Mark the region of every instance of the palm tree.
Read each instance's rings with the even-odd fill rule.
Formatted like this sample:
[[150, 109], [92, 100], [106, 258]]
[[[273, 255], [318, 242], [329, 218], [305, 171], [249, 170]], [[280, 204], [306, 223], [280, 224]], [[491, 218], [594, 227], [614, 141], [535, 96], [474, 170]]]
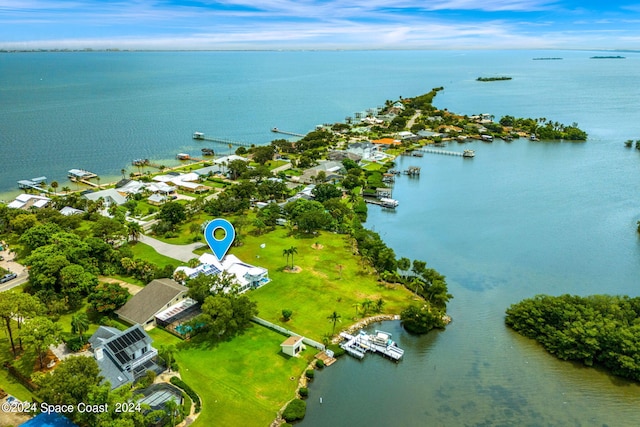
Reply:
[[177, 416], [178, 410], [178, 404], [172, 399], [171, 399], [164, 403], [164, 408], [170, 418], [170, 426], [173, 427], [175, 426], [175, 417]]
[[416, 295], [418, 295], [418, 291], [419, 289], [423, 289], [425, 284], [422, 280], [416, 277], [411, 281], [412, 282], [408, 285], [414, 287], [414, 291]]
[[78, 313], [73, 315], [71, 321], [72, 333], [78, 334], [81, 342], [84, 342], [83, 334], [88, 330], [89, 326], [89, 320], [86, 313]]
[[293, 246], [292, 245], [289, 249], [289, 250], [291, 257], [292, 262], [291, 267], [292, 271], [294, 268], [294, 254], [297, 254], [297, 248]]
[[171, 365], [173, 364], [174, 360], [175, 347], [174, 346], [170, 346], [166, 345], [168, 346], [161, 346], [159, 349], [159, 353], [162, 358], [165, 362], [167, 366], [169, 372], [171, 372]]
[[125, 173], [126, 175], [126, 169], [122, 168], [121, 170], [122, 178], [125, 179], [126, 179]]
[[57, 181], [52, 181], [51, 183], [51, 187], [54, 191], [54, 194], [56, 194], [56, 191], [59, 185]]
[[373, 303], [373, 301], [367, 298], [362, 303], [363, 313], [363, 315], [364, 317], [371, 307], [371, 306]]
[[333, 335], [335, 334], [335, 327], [337, 322], [340, 321], [341, 317], [342, 316], [335, 311], [334, 311], [331, 315], [326, 318], [333, 322], [332, 336]]
[[70, 187], [66, 186], [63, 186], [61, 190], [67, 194], [71, 191]]
[[385, 303], [385, 302], [382, 298], [378, 298], [380, 299], [376, 300], [376, 310], [379, 314], [381, 312], [383, 307]]
[[358, 315], [358, 310], [361, 305], [358, 301], [351, 306], [355, 307], [356, 317], [357, 319]]
[[290, 249], [283, 249], [283, 255], [284, 257], [286, 254], [287, 259], [286, 264], [286, 269], [290, 268], [288, 266], [289, 255], [290, 256], [291, 254]]
[[126, 225], [127, 229], [128, 235], [134, 242], [137, 242], [141, 235], [143, 230], [141, 225], [137, 222], [133, 221], [128, 221]]

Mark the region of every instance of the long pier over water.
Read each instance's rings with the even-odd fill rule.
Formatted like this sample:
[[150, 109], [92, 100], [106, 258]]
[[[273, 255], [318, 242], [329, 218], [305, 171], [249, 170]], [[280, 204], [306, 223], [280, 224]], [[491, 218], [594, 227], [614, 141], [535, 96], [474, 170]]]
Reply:
[[463, 156], [465, 155], [461, 152], [450, 151], [444, 150], [425, 148], [422, 148], [417, 150], [417, 151], [434, 154], [448, 155], [455, 156]]
[[193, 139], [220, 143], [230, 145], [237, 146], [250, 147], [253, 145], [250, 143], [240, 141], [230, 140], [231, 139], [213, 137], [205, 136], [205, 134], [201, 132], [194, 132]]
[[287, 131], [283, 131], [276, 127], [275, 127], [271, 129], [272, 132], [277, 133], [293, 136], [298, 137], [303, 137], [306, 135]]

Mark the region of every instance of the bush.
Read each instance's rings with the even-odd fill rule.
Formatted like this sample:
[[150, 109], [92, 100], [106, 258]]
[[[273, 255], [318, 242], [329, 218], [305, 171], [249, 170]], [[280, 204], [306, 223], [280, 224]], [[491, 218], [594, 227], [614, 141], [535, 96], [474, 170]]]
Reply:
[[195, 413], [199, 413], [201, 409], [201, 402], [199, 396], [183, 381], [177, 377], [172, 377], [170, 380], [171, 384], [175, 385], [185, 391], [193, 401], [195, 405]]
[[294, 399], [288, 404], [283, 413], [283, 418], [288, 422], [290, 422], [303, 419], [305, 415], [306, 409], [306, 402], [300, 399]]
[[285, 321], [289, 321], [293, 313], [293, 311], [289, 309], [283, 309], [282, 312], [283, 320]]
[[315, 375], [315, 371], [312, 369], [310, 369], [305, 372], [305, 377], [306, 375], [307, 379], [311, 380], [313, 379]]
[[308, 388], [306, 387], [301, 387], [298, 392], [301, 397], [306, 398], [308, 395]]
[[192, 401], [189, 396], [185, 393], [182, 393], [183, 397], [183, 403], [182, 408], [183, 416], [186, 417], [190, 414], [191, 409], [192, 405]]
[[325, 364], [323, 360], [319, 359], [316, 359], [315, 364], [316, 367], [320, 369], [324, 368]]
[[69, 350], [73, 352], [77, 352], [81, 350], [84, 345], [84, 341], [79, 338], [81, 337], [75, 337], [71, 339], [69, 339], [66, 343], [66, 345]]
[[156, 375], [157, 374], [153, 371], [150, 370], [145, 373], [145, 375], [140, 378], [137, 383], [138, 388], [142, 389], [147, 387], [151, 385], [155, 381]]
[[343, 349], [337, 344], [328, 344], [326, 348], [330, 350], [334, 353], [334, 357], [337, 358], [342, 356], [346, 353], [344, 349]]

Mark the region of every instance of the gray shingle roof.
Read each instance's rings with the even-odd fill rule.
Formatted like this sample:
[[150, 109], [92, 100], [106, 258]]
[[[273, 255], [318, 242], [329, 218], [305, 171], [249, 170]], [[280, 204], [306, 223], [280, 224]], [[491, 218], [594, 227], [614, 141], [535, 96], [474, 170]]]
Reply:
[[149, 320], [158, 312], [165, 308], [169, 302], [182, 293], [186, 293], [188, 288], [178, 283], [171, 279], [156, 279], [149, 283], [139, 292], [135, 295], [123, 306], [115, 312], [120, 318], [126, 321], [143, 325]]

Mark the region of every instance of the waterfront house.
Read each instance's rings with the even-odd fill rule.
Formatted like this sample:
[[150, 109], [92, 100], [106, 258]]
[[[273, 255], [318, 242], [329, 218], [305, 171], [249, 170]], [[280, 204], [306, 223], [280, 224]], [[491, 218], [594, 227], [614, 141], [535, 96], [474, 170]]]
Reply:
[[215, 166], [210, 166], [201, 168], [194, 171], [194, 173], [200, 176], [201, 177], [207, 177], [213, 175], [217, 175], [222, 174], [221, 165], [213, 165]]
[[419, 139], [418, 136], [413, 133], [409, 131], [402, 131], [397, 133], [397, 137], [402, 140], [404, 141], [407, 140], [415, 140]]
[[291, 336], [284, 341], [280, 345], [283, 353], [292, 357], [297, 356], [299, 352], [305, 349], [305, 345], [303, 343], [303, 336]]
[[129, 324], [138, 324], [142, 325], [144, 329], [152, 329], [156, 324], [156, 316], [163, 311], [179, 303], [187, 297], [188, 288], [171, 279], [164, 278], [162, 279], [155, 279], [148, 284], [139, 292], [128, 300], [127, 303], [117, 310], [115, 312], [121, 320]]
[[16, 199], [9, 203], [6, 207], [17, 209], [28, 210], [32, 208], [37, 209], [45, 207], [50, 201], [48, 197], [29, 194], [21, 194], [16, 197]]
[[235, 155], [230, 155], [218, 158], [212, 162], [216, 165], [222, 166], [227, 165], [232, 161], [236, 160], [240, 160], [245, 162], [249, 162], [249, 159], [246, 158], [238, 155], [233, 154]]
[[122, 182], [125, 180], [121, 180], [116, 186], [119, 192], [129, 195], [130, 194], [141, 194], [146, 187], [148, 185], [139, 181], [133, 180], [129, 180], [126, 182]]
[[443, 136], [439, 133], [428, 130], [421, 130], [417, 132], [417, 135], [422, 138], [433, 138], [439, 137]]
[[140, 325], [135, 325], [123, 331], [110, 327], [100, 326], [89, 340], [96, 360], [104, 380], [109, 382], [112, 390], [125, 384], [132, 383], [143, 376], [149, 369], [160, 374], [163, 370], [156, 364], [157, 350], [151, 345], [152, 340]]
[[334, 151], [329, 151], [327, 155], [327, 159], [334, 161], [338, 161], [342, 162], [345, 159], [349, 159], [355, 161], [356, 163], [362, 160], [362, 156], [349, 152], [341, 150], [332, 150]]
[[83, 193], [83, 197], [89, 200], [96, 201], [102, 199], [104, 203], [104, 207], [107, 208], [114, 204], [119, 206], [126, 203], [126, 197], [121, 194], [121, 193], [114, 189], [106, 189], [102, 190], [93, 192]]
[[373, 159], [375, 155], [378, 151], [379, 147], [374, 144], [370, 142], [356, 142], [348, 145], [346, 152], [354, 154], [358, 156], [363, 160], [368, 161]]
[[[206, 253], [199, 257], [200, 264], [193, 268], [182, 266], [178, 267], [175, 272], [182, 271], [188, 278], [193, 278], [201, 274], [210, 275], [216, 275], [224, 271], [232, 276], [240, 294], [250, 289], [255, 289], [265, 285], [270, 281], [267, 269], [259, 267], [243, 262], [234, 255], [228, 254], [220, 261], [212, 254]], [[231, 289], [212, 289], [212, 291], [220, 291], [227, 292]]]

